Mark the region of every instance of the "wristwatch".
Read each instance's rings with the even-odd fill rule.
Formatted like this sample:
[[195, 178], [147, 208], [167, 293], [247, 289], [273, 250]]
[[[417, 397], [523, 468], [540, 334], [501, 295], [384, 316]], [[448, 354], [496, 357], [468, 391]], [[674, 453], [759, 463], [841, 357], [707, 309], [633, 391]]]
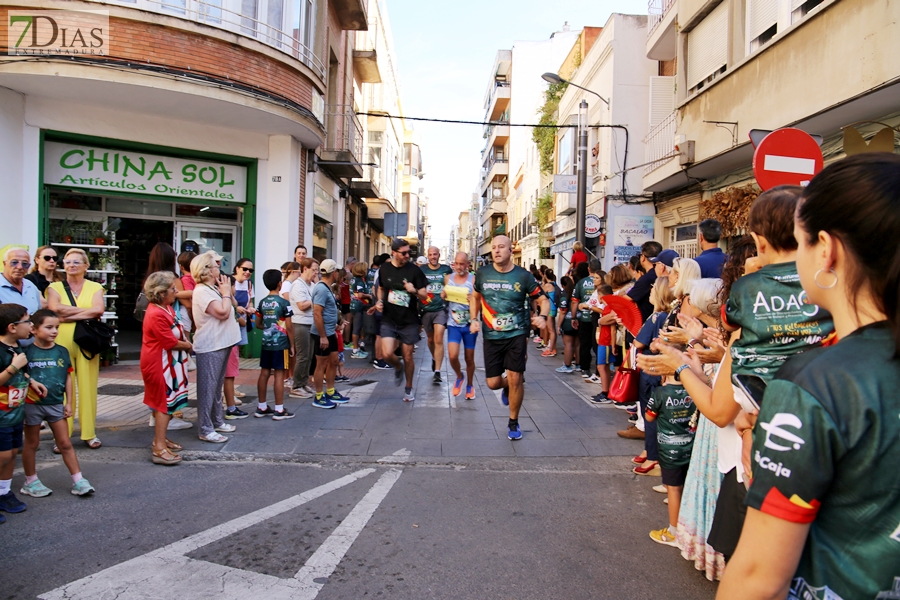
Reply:
[[690, 366], [686, 364], [683, 364], [676, 369], [674, 374], [674, 378], [676, 381], [680, 381], [680, 376], [681, 372], [685, 370], [690, 368]]

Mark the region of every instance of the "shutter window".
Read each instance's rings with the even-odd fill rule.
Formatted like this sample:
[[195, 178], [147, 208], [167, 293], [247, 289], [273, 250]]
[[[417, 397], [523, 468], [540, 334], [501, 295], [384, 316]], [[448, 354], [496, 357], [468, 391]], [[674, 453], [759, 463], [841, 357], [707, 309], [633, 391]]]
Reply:
[[804, 4], [805, 4], [807, 0], [792, 0], [791, 5], [791, 10], [793, 11], [799, 8]]
[[[767, 30], [777, 24], [778, 12], [778, 0], [750, 0], [749, 5], [749, 27], [748, 36], [751, 41], [755, 40]], [[794, 1], [795, 4], [801, 4], [806, 0]]]
[[687, 87], [691, 89], [727, 64], [727, 58], [729, 31], [729, 19], [728, 2], [722, 2], [714, 9], [692, 30], [688, 34]]
[[651, 129], [661, 122], [673, 112], [675, 108], [675, 76], [650, 76], [650, 127]]

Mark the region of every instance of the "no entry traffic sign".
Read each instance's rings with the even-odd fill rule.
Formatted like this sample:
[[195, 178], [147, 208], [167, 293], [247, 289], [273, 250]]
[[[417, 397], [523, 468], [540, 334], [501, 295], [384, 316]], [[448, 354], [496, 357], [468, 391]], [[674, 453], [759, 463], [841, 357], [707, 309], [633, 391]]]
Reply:
[[753, 172], [761, 189], [766, 190], [779, 185], [807, 185], [814, 175], [823, 169], [823, 156], [818, 143], [810, 134], [795, 128], [784, 128], [772, 132], [765, 136], [755, 149], [753, 159]]

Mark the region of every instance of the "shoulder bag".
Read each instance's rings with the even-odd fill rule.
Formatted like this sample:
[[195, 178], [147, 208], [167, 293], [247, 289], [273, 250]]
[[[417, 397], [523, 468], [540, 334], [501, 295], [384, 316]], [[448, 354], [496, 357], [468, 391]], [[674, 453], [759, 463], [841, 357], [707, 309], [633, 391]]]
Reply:
[[[628, 354], [628, 367], [623, 361], [623, 365], [617, 369], [608, 394], [608, 398], [617, 404], [632, 404], [637, 401], [638, 397], [639, 380], [640, 372], [636, 365], [636, 348], [632, 345], [631, 351]], [[622, 346], [623, 360], [625, 360], [625, 345], [623, 340]]]
[[[112, 340], [116, 332], [114, 328], [98, 319], [92, 320], [80, 320], [75, 322], [75, 326], [73, 339], [80, 349], [82, 354], [86, 359], [91, 360], [98, 354], [112, 347]], [[66, 280], [62, 282], [72, 306], [77, 307], [74, 297]]]

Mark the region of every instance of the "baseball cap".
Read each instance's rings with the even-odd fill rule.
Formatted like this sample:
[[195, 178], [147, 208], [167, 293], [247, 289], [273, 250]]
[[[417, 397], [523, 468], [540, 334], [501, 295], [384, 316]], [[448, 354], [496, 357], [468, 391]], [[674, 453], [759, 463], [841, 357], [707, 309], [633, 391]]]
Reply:
[[338, 267], [337, 262], [331, 259], [325, 259], [320, 265], [320, 274], [330, 274], [334, 272]]
[[181, 252], [191, 252], [200, 253], [200, 246], [196, 241], [192, 240], [184, 240], [181, 245]]
[[416, 260], [416, 264], [419, 265], [423, 265], [427, 263], [428, 262], [427, 258], [423, 256], [419, 256]]
[[661, 262], [668, 267], [672, 267], [673, 265], [674, 259], [679, 258], [679, 254], [675, 251], [670, 249], [665, 249], [657, 256], [649, 259], [650, 262], [654, 264]]

